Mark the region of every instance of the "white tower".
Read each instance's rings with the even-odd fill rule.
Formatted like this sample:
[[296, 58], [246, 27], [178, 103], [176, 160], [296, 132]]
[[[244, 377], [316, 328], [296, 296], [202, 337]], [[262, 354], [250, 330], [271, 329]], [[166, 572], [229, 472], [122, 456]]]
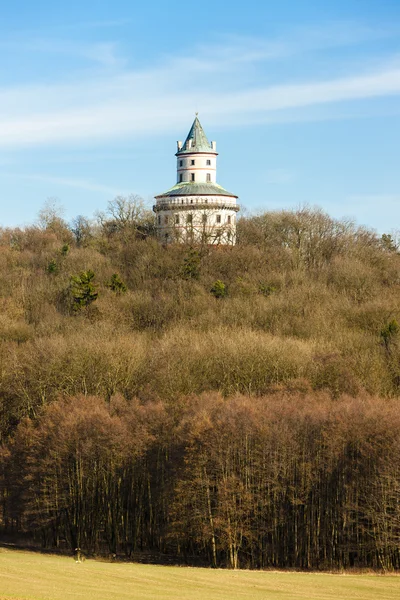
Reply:
[[156, 203], [153, 207], [156, 217], [156, 226], [158, 237], [165, 242], [180, 241], [190, 243], [227, 244], [234, 245], [236, 236], [236, 214], [239, 210], [237, 203], [237, 196], [229, 192], [216, 183], [216, 163], [217, 157], [216, 142], [209, 143], [204, 131], [196, 115], [194, 122], [184, 143], [177, 141], [177, 182], [171, 189], [155, 197]]

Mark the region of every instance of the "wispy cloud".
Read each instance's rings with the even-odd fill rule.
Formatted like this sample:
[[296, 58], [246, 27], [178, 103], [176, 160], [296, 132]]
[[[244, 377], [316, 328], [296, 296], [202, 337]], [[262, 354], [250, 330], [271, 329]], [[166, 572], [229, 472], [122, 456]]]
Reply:
[[249, 60], [269, 60], [317, 51], [358, 45], [379, 40], [398, 37], [400, 33], [400, 27], [392, 24], [384, 27], [373, 26], [354, 22], [341, 21], [329, 23], [328, 25], [311, 27], [298, 27], [287, 32], [276, 39], [271, 40], [259, 39], [252, 37], [226, 34], [219, 38], [219, 43], [211, 46], [204, 46], [199, 49], [204, 56], [218, 57], [217, 61], [225, 58], [230, 61], [233, 55], [238, 62]]
[[113, 42], [107, 42], [89, 43], [78, 41], [72, 41], [56, 39], [31, 38], [27, 39], [3, 39], [0, 43], [0, 51], [7, 52], [46, 55], [52, 56], [57, 55], [79, 58], [89, 62], [96, 63], [104, 67], [114, 67], [125, 63], [118, 52], [118, 45]]
[[[100, 139], [116, 139], [129, 136], [153, 135], [175, 130], [198, 109], [211, 125], [221, 126], [279, 120], [294, 119], [293, 110], [298, 111], [299, 119], [303, 108], [400, 94], [400, 62], [398, 57], [389, 57], [379, 65], [368, 61], [354, 72], [348, 71], [345, 76], [306, 77], [291, 84], [289, 76], [286, 81], [274, 82], [266, 69], [258, 69], [257, 62], [270, 61], [294, 52], [302, 46], [315, 48], [335, 43], [351, 44], [350, 31], [344, 31], [335, 38], [333, 30], [319, 33], [315, 32], [306, 43], [304, 32], [286, 41], [266, 42], [258, 40], [247, 41], [239, 38], [226, 39], [224, 46], [220, 45], [213, 49], [200, 49], [187, 58], [164, 58], [163, 63], [149, 68], [111, 72], [106, 75], [78, 76], [62, 84], [28, 86], [0, 89], [0, 147], [20, 147], [31, 145], [76, 142], [92, 143]], [[117, 47], [112, 44], [101, 44], [76, 46], [59, 42], [58, 52], [77, 52], [106, 66], [115, 65], [119, 60]], [[353, 39], [366, 39], [370, 36], [383, 34], [364, 27], [354, 32]]]
[[69, 187], [82, 190], [105, 193], [111, 196], [123, 195], [127, 195], [129, 191], [110, 186], [103, 185], [89, 180], [83, 179], [64, 177], [56, 177], [44, 174], [0, 174], [0, 176], [10, 177], [20, 180], [44, 182], [57, 187]]
[[[78, 90], [74, 86], [66, 89], [64, 94], [63, 86], [15, 91], [0, 95], [0, 113], [10, 115], [0, 119], [0, 147], [82, 140], [160, 133], [175, 129], [182, 119], [182, 109], [191, 113], [198, 107], [214, 123], [236, 123], [261, 120], [268, 114], [273, 121], [273, 111], [366, 98], [400, 94], [400, 67], [359, 76], [328, 80], [323, 82], [313, 81], [298, 84], [260, 87], [244, 91], [221, 91], [199, 99], [197, 91], [178, 90], [174, 92], [155, 90], [156, 81], [149, 81], [147, 87], [140, 87], [136, 77], [93, 82], [89, 88], [84, 85]], [[38, 106], [41, 98], [47, 96], [47, 111], [28, 112], [23, 105]], [[19, 114], [15, 114], [15, 107], [1, 107], [10, 101], [7, 95], [15, 96], [16, 104], [21, 103]], [[64, 105], [66, 96], [70, 97], [69, 107], [57, 110], [57, 96]], [[103, 100], [92, 98], [94, 88]]]

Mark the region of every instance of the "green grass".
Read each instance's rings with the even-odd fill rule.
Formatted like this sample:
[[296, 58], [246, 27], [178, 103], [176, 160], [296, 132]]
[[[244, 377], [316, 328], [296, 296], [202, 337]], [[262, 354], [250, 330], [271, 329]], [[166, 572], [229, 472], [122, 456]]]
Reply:
[[310, 600], [392, 600], [400, 598], [400, 577], [394, 576], [360, 575], [340, 575], [313, 573], [236, 571], [101, 562], [89, 560], [77, 565], [72, 558], [4, 549], [0, 549], [0, 600], [171, 600], [237, 600], [241, 599], [262, 600], [276, 599], [283, 600], [301, 599]]

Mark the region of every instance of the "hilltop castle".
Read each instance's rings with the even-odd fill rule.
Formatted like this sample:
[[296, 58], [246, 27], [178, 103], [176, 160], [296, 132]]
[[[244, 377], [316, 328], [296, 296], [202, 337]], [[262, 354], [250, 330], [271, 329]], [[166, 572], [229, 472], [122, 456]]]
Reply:
[[236, 236], [236, 213], [240, 210], [237, 201], [237, 196], [229, 192], [216, 183], [216, 166], [217, 154], [215, 141], [209, 142], [196, 114], [194, 122], [184, 143], [177, 141], [177, 183], [167, 191], [155, 197], [156, 203], [153, 207], [156, 217], [156, 228], [159, 239], [165, 242], [180, 241], [190, 243], [200, 243], [234, 245]]

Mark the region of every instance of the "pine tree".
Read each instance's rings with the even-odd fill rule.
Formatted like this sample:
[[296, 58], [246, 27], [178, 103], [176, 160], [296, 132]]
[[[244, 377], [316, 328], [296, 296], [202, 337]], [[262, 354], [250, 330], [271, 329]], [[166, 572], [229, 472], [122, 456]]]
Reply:
[[70, 289], [73, 302], [73, 310], [77, 312], [91, 305], [98, 297], [98, 293], [93, 282], [95, 275], [93, 271], [89, 270], [80, 273], [79, 275], [71, 277], [71, 285]]

